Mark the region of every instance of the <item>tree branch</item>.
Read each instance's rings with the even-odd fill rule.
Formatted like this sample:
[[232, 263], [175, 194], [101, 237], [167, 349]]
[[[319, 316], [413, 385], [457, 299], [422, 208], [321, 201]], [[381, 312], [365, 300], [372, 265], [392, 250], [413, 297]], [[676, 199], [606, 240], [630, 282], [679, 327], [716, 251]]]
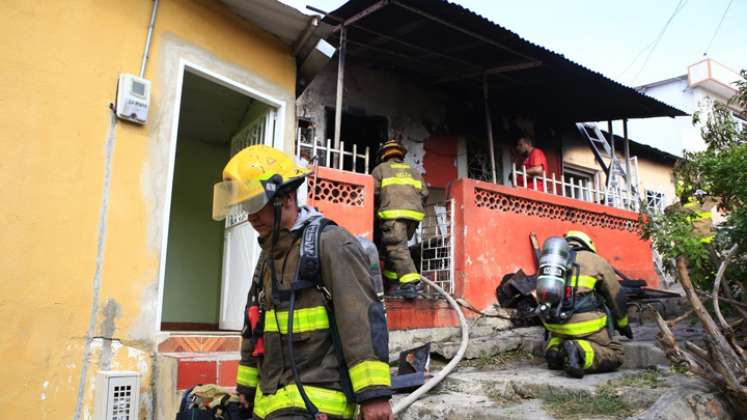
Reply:
[[734, 334], [732, 329], [724, 318], [719, 305], [719, 294], [722, 280], [724, 276], [727, 267], [738, 246], [734, 244], [726, 253], [718, 269], [713, 288], [712, 297], [716, 316], [724, 331], [725, 335], [730, 337]]

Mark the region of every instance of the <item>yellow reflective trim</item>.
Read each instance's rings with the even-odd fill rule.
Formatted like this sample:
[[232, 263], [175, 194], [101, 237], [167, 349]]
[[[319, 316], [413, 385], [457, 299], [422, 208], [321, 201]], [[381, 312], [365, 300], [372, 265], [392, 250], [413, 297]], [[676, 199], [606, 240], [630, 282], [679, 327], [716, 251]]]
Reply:
[[409, 164], [405, 163], [391, 163], [390, 166], [391, 168], [396, 169], [409, 169], [411, 166]]
[[[315, 307], [303, 308], [294, 310], [293, 329], [294, 333], [300, 333], [328, 329], [329, 327], [329, 319], [326, 310], [323, 306], [317, 306]], [[288, 334], [288, 322], [289, 318], [288, 311], [279, 311], [269, 310], [265, 313], [264, 332], [278, 332], [278, 326], [279, 324], [281, 334]]]
[[618, 320], [617, 321], [617, 325], [622, 328], [628, 326], [629, 322], [628, 316], [626, 314], [624, 317]]
[[703, 244], [708, 244], [712, 243], [715, 239], [715, 235], [712, 234], [704, 237], [700, 239], [700, 242]]
[[593, 290], [598, 279], [596, 277], [583, 275], [579, 275], [576, 279], [574, 276], [571, 280], [571, 287], [575, 286], [588, 288]]
[[236, 380], [237, 384], [246, 387], [257, 387], [259, 375], [257, 368], [247, 366], [239, 365]]
[[381, 184], [382, 188], [394, 185], [408, 185], [413, 187], [417, 189], [422, 189], [422, 182], [413, 178], [409, 177], [389, 177], [387, 178], [383, 178]]
[[387, 270], [383, 270], [383, 276], [391, 280], [397, 281], [398, 279], [396, 272], [389, 271]]
[[[279, 410], [288, 409], [296, 409], [305, 410], [306, 408], [303, 400], [295, 384], [290, 384], [277, 390], [275, 394], [267, 395], [263, 394], [260, 387], [257, 388], [254, 403], [254, 414], [261, 418], [264, 418], [273, 413]], [[329, 415], [348, 419], [354, 417], [356, 406], [353, 402], [348, 402], [343, 392], [312, 386], [304, 385], [304, 389], [307, 395], [314, 405], [323, 413]]]
[[389, 366], [388, 364], [380, 361], [365, 361], [357, 364], [349, 369], [349, 373], [353, 389], [354, 392], [358, 392], [365, 388], [372, 386], [391, 386], [391, 380]]
[[550, 337], [550, 338], [547, 343], [545, 349], [548, 350], [561, 344], [562, 340], [560, 337]]
[[590, 343], [586, 340], [575, 340], [583, 350], [585, 354], [584, 365], [583, 367], [585, 370], [591, 368], [594, 358], [594, 352], [592, 347]]
[[409, 273], [404, 275], [399, 278], [399, 283], [403, 283], [401, 284], [407, 283], [416, 282], [420, 280], [420, 275], [416, 272], [414, 273]]
[[545, 323], [544, 326], [549, 331], [558, 334], [572, 336], [578, 336], [590, 334], [600, 330], [606, 326], [607, 322], [607, 316], [605, 315], [599, 318], [587, 321], [559, 324], [553, 324]]
[[418, 221], [420, 221], [424, 218], [425, 214], [421, 212], [412, 210], [385, 210], [378, 212], [378, 217], [383, 220], [400, 219], [408, 219]]

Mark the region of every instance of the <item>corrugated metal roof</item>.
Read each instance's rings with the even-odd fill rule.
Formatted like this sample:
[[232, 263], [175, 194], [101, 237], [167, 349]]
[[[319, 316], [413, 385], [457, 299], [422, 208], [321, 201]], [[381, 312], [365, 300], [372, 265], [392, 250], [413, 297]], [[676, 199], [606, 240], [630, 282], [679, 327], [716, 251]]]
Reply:
[[[514, 113], [538, 114], [560, 120], [585, 121], [687, 115], [680, 110], [638, 92], [532, 42], [470, 10], [445, 0], [389, 0], [386, 6], [356, 21], [348, 30], [348, 56], [352, 60], [373, 66], [391, 69], [411, 76], [419, 82], [437, 85], [455, 95], [480, 94], [482, 74], [488, 69], [491, 103], [496, 109]], [[380, 0], [351, 0], [330, 14], [339, 19], [350, 19], [375, 4]], [[327, 15], [325, 22], [335, 26], [339, 21]], [[328, 40], [337, 46], [337, 34], [332, 34]]]

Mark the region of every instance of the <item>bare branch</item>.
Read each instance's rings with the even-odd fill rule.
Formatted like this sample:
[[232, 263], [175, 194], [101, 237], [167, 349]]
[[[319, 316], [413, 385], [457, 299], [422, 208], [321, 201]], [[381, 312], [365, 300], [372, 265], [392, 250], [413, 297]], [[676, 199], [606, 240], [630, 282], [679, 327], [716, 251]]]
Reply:
[[734, 245], [726, 252], [723, 260], [720, 265], [715, 280], [712, 295], [714, 307], [714, 311], [718, 320], [722, 327], [725, 335], [730, 337], [734, 334], [732, 329], [724, 318], [719, 305], [719, 292], [721, 287], [721, 283], [728, 265], [732, 257], [737, 249], [737, 245]]
[[737, 355], [721, 332], [718, 327], [697, 296], [689, 275], [686, 260], [681, 256], [677, 258], [677, 268], [680, 278], [682, 286], [694, 310], [696, 315], [700, 320], [703, 326], [705, 333], [713, 340], [713, 344], [719, 349], [723, 357], [724, 367], [731, 371], [742, 371], [743, 369], [741, 360]]

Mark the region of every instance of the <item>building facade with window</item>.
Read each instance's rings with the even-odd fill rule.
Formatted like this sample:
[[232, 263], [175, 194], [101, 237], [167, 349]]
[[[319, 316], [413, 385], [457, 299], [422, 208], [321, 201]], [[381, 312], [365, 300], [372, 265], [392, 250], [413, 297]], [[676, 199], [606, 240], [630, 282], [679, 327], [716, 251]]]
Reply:
[[[727, 102], [737, 93], [736, 82], [743, 79], [737, 69], [731, 69], [711, 58], [707, 58], [688, 67], [686, 74], [668, 79], [651, 83], [637, 87], [640, 92], [676, 107], [691, 115], [697, 112], [707, 112], [714, 102], [728, 104], [736, 123], [742, 125], [747, 124], [747, 111]], [[629, 125], [629, 135], [636, 140], [677, 156], [682, 156], [682, 151], [702, 151], [706, 146], [700, 135], [701, 123], [694, 125], [690, 116], [672, 118], [654, 118], [631, 121]]]

